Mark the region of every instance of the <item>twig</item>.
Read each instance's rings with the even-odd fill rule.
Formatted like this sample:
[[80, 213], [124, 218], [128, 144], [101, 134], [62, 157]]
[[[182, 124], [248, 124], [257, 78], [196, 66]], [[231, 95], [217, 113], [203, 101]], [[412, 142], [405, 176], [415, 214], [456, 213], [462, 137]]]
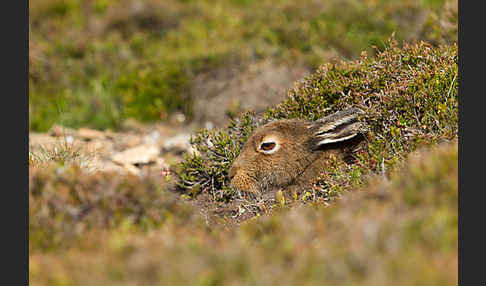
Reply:
[[457, 74], [458, 73], [456, 73], [450, 86], [447, 96], [448, 99], [449, 97], [451, 92], [454, 85], [455, 79], [456, 81]]

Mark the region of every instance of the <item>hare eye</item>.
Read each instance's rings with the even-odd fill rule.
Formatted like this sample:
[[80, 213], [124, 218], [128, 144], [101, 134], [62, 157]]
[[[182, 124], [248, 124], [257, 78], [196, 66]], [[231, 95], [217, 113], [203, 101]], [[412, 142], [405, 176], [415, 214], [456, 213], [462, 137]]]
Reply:
[[266, 151], [270, 151], [274, 149], [276, 145], [276, 143], [272, 142], [265, 142], [263, 143], [262, 143], [260, 147], [261, 147], [262, 150]]

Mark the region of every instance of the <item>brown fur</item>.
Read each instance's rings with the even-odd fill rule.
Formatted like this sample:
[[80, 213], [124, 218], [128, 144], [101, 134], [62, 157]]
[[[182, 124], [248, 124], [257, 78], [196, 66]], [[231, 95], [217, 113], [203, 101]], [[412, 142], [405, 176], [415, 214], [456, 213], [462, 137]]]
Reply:
[[[259, 193], [264, 193], [280, 189], [297, 189], [303, 187], [317, 177], [324, 167], [325, 163], [332, 155], [339, 159], [346, 159], [364, 138], [359, 132], [356, 121], [343, 123], [339, 120], [352, 113], [360, 114], [358, 109], [349, 109], [329, 116], [319, 121], [289, 120], [280, 120], [258, 127], [243, 147], [240, 153], [229, 170], [232, 188], [240, 192]], [[318, 142], [322, 141], [322, 137], [316, 136], [323, 124], [329, 124], [330, 119], [341, 124], [325, 135], [334, 136], [333, 132], [337, 133], [336, 138], [347, 138], [351, 132], [355, 133], [353, 138], [333, 143], [319, 145]], [[280, 145], [279, 149], [271, 154], [265, 154], [259, 148], [263, 138], [273, 138]], [[346, 132], [346, 136], [338, 134], [345, 128], [352, 130]]]

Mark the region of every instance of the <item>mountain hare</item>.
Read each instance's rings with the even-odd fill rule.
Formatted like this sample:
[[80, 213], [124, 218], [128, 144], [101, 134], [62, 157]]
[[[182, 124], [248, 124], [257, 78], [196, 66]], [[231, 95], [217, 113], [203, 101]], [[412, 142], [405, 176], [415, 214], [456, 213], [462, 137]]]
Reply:
[[358, 121], [358, 116], [364, 112], [356, 108], [351, 108], [335, 113], [316, 121], [292, 120], [282, 120], [271, 122], [256, 129], [243, 147], [239, 155], [235, 160], [229, 170], [229, 177], [231, 181], [231, 187], [239, 193], [243, 192], [252, 195], [267, 193], [273, 190], [285, 189], [295, 192], [304, 187], [315, 179], [323, 169], [325, 162], [332, 156], [345, 160], [364, 142], [364, 136], [362, 135], [363, 123]]

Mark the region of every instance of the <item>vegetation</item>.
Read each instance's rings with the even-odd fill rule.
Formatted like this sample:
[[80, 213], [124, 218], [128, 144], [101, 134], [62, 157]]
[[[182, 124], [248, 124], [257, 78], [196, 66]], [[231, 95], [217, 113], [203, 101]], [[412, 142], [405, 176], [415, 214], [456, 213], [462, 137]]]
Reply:
[[195, 76], [225, 67], [232, 66], [241, 69], [260, 60], [269, 59], [291, 65], [303, 65], [311, 70], [334, 58], [341, 57], [355, 60], [364, 49], [372, 56], [375, 52], [372, 46], [383, 49], [387, 38], [394, 32], [397, 40], [425, 40], [435, 45], [457, 40], [457, 1], [431, 0], [404, 0], [382, 1], [334, 0], [323, 3], [309, 0], [301, 1], [233, 1], [219, 0], [215, 1], [97, 0], [88, 1], [74, 0], [31, 0], [30, 5], [29, 80], [30, 130], [45, 131], [54, 123], [72, 127], [89, 126], [97, 128], [118, 128], [124, 119], [131, 117], [140, 120], [163, 120], [175, 111], [184, 112], [189, 119], [192, 113], [192, 98], [199, 93], [192, 88]]
[[347, 166], [336, 162], [330, 164], [329, 169], [323, 171], [323, 178], [317, 182], [318, 187], [305, 196], [317, 197], [313, 192], [320, 192], [327, 196], [360, 184], [372, 173], [384, 173], [419, 146], [437, 143], [441, 140], [451, 140], [457, 137], [458, 124], [457, 107], [458, 102], [457, 85], [457, 45], [446, 45], [435, 48], [422, 42], [414, 45], [404, 44], [401, 49], [392, 39], [389, 47], [372, 58], [363, 53], [360, 59], [352, 62], [340, 61], [334, 64], [325, 64], [290, 91], [288, 99], [276, 106], [269, 108], [263, 117], [258, 120], [247, 114], [232, 122], [229, 127], [223, 130], [204, 130], [197, 134], [193, 140], [194, 147], [200, 152], [187, 157], [179, 166], [180, 190], [194, 197], [202, 192], [212, 193], [215, 198], [222, 200], [231, 200], [232, 196], [227, 175], [228, 169], [251, 132], [258, 126], [271, 120], [286, 118], [303, 118], [314, 121], [336, 111], [352, 106], [358, 107], [365, 111], [363, 118], [369, 129], [366, 135], [368, 145], [367, 152], [359, 154], [355, 164]]
[[31, 167], [29, 171], [29, 242], [31, 251], [46, 250], [67, 247], [87, 231], [91, 229], [102, 229], [135, 223], [139, 229], [151, 229], [168, 220], [173, 222], [181, 220], [181, 224], [190, 217], [190, 212], [184, 212], [184, 205], [177, 201], [173, 195], [163, 190], [164, 182], [156, 178], [148, 178], [142, 179], [132, 175], [121, 175], [114, 172], [110, 173], [98, 172], [94, 174], [88, 174], [79, 165], [68, 165], [64, 167], [53, 165], [46, 167], [41, 168]]
[[52, 149], [48, 149], [43, 147], [39, 148], [41, 150], [29, 150], [29, 166], [35, 166], [39, 164], [46, 163], [50, 164], [54, 162], [60, 164], [58, 165], [63, 165], [71, 163], [80, 166], [83, 162], [87, 161], [89, 156], [85, 156], [83, 159], [83, 154], [74, 146], [65, 142], [64, 143], [60, 143]]
[[[29, 93], [30, 131], [45, 131], [55, 123], [71, 127], [119, 128], [126, 119], [145, 121], [169, 119], [176, 111], [190, 119], [193, 112], [192, 102], [199, 92], [194, 88], [197, 77], [230, 67], [242, 70], [254, 63], [268, 60], [291, 66], [303, 66], [313, 72], [295, 84], [284, 101], [267, 109], [261, 117], [251, 113], [237, 114], [225, 128], [199, 131], [190, 139], [197, 152], [188, 155], [170, 171], [140, 172], [141, 176], [91, 170], [92, 154], [65, 142], [52, 149], [29, 149], [29, 279], [32, 285], [372, 285], [457, 285], [458, 110], [457, 0], [332, 0], [328, 1], [262, 0], [165, 0], [30, 0]], [[278, 193], [273, 200], [261, 202], [237, 200], [228, 185], [227, 170], [253, 130], [266, 122], [286, 118], [317, 119], [350, 106], [358, 107], [366, 112], [360, 119], [367, 124], [367, 148], [350, 164], [331, 160], [311, 189], [301, 191], [300, 197], [289, 198]]]
[[[173, 201], [164, 190], [154, 197], [155, 188], [141, 183], [134, 178], [93, 177], [87, 183], [84, 176], [77, 180], [74, 174], [55, 175], [57, 184], [55, 199], [52, 186], [31, 184], [31, 228], [40, 227], [40, 216], [45, 219], [41, 229], [45, 232], [58, 231], [64, 219], [64, 231], [83, 237], [69, 248], [39, 252], [41, 237], [31, 236], [31, 249], [29, 262], [30, 282], [36, 285], [104, 285], [108, 284], [127, 285], [139, 284], [162, 285], [336, 285], [457, 285], [458, 244], [457, 215], [458, 182], [457, 141], [413, 154], [404, 167], [391, 172], [389, 181], [375, 175], [368, 184], [328, 206], [319, 203], [274, 209], [273, 213], [255, 218], [236, 227], [223, 228], [221, 224], [209, 225], [203, 215], [196, 215], [200, 209], [185, 205], [181, 200]], [[72, 219], [69, 209], [75, 205], [73, 213], [91, 196], [99, 198], [96, 206], [77, 222]], [[40, 171], [32, 176], [34, 181], [47, 180], [45, 172]], [[147, 220], [162, 222], [159, 226], [147, 231]], [[57, 217], [47, 210], [53, 203], [60, 211]], [[114, 218], [124, 219], [125, 223], [113, 224]], [[76, 194], [77, 200], [66, 200]], [[116, 186], [106, 190], [100, 186]]]

